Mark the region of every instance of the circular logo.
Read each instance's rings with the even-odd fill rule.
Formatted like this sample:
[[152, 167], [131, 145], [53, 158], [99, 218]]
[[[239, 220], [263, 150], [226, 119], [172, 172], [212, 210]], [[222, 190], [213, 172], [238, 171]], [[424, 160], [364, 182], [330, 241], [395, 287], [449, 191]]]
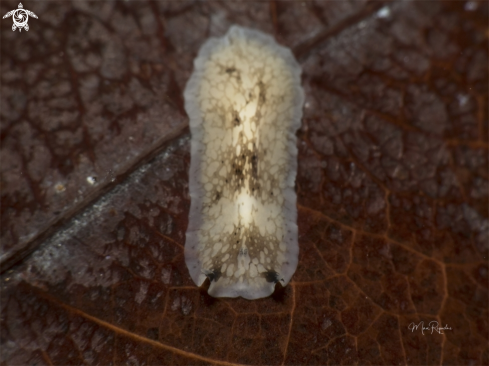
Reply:
[[27, 24], [28, 20], [28, 13], [23, 9], [18, 9], [14, 11], [13, 15], [13, 19], [14, 25], [18, 27], [18, 28], [22, 28]]
[[3, 19], [12, 16], [13, 20], [12, 30], [14, 31], [18, 28], [19, 32], [24, 28], [27, 32], [29, 29], [28, 22], [29, 16], [34, 18], [38, 18], [36, 14], [29, 10], [23, 9], [23, 5], [19, 2], [18, 8], [10, 11], [6, 13], [3, 17]]

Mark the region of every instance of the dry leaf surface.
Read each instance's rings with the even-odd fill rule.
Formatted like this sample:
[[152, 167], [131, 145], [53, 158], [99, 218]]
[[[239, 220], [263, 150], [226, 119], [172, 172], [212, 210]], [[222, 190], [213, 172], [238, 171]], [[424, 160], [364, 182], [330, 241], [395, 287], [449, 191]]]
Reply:
[[[132, 365], [187, 364], [379, 365], [404, 364], [434, 365], [489, 364], [488, 335], [488, 73], [488, 11], [486, 2], [239, 2], [75, 2], [24, 3], [40, 19], [29, 19], [30, 32], [12, 32], [7, 18], [1, 22], [1, 215], [1, 315], [0, 362], [4, 365], [128, 364]], [[189, 202], [188, 189], [189, 145], [188, 120], [183, 108], [182, 91], [192, 70], [192, 62], [205, 38], [223, 35], [233, 23], [273, 33], [279, 42], [292, 48], [302, 67], [306, 100], [299, 138], [299, 170], [297, 180], [300, 246], [300, 264], [290, 284], [267, 299], [213, 299], [191, 282], [183, 257]], [[444, 334], [409, 330], [411, 323], [449, 325]], [[1, 2], [1, 14], [18, 7], [15, 2]]]

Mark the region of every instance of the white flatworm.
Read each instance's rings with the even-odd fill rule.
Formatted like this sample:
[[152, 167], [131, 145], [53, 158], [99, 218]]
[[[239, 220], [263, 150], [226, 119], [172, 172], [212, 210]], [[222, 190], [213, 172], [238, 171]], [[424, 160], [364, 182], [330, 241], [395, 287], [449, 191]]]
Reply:
[[295, 271], [298, 263], [298, 236], [296, 198], [294, 187], [297, 168], [297, 152], [295, 132], [300, 127], [304, 97], [300, 76], [301, 69], [289, 49], [278, 45], [272, 37], [255, 30], [232, 26], [223, 38], [210, 38], [202, 47], [194, 63], [194, 70], [184, 92], [186, 110], [190, 118], [191, 142], [191, 160], [189, 183], [191, 202], [185, 248], [185, 260], [193, 281], [199, 286], [209, 277], [211, 283], [207, 293], [215, 297], [243, 297], [249, 299], [265, 297], [273, 293], [276, 283], [287, 284]]

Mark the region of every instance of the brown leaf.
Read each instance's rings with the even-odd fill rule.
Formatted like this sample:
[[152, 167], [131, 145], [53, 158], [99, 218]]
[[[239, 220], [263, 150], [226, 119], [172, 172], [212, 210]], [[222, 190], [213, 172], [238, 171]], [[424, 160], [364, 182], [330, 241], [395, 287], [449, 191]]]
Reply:
[[[278, 2], [62, 2], [24, 3], [39, 19], [29, 19], [29, 32], [11, 32], [11, 18], [2, 20], [1, 101], [1, 266], [1, 365], [47, 364], [112, 364], [151, 365], [205, 364], [368, 365], [391, 364], [488, 364], [488, 257], [489, 245], [488, 194], [488, 7], [486, 2]], [[297, 180], [300, 263], [291, 283], [266, 299], [214, 299], [191, 281], [183, 256], [188, 209], [189, 131], [181, 93], [192, 70], [192, 62], [205, 38], [222, 35], [234, 22], [274, 34], [278, 41], [292, 49], [302, 66], [306, 98], [302, 128], [299, 132], [299, 168]], [[412, 330], [412, 324], [435, 322], [450, 328], [443, 332]], [[2, 14], [18, 7], [16, 2], [1, 2]]]

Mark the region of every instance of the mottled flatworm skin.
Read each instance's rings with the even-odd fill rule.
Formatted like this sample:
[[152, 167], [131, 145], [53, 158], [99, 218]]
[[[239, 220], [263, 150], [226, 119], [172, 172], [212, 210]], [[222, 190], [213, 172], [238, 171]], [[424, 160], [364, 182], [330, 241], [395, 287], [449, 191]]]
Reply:
[[242, 297], [252, 299], [266, 297], [273, 293], [276, 283], [287, 284], [295, 271], [298, 263], [298, 238], [296, 196], [294, 189], [297, 166], [296, 130], [300, 127], [304, 97], [300, 76], [301, 69], [289, 49], [278, 45], [272, 37], [258, 31], [233, 26], [223, 38], [211, 38], [202, 47], [194, 63], [194, 71], [184, 91], [185, 108], [190, 118], [191, 142], [191, 162], [189, 184], [191, 203], [185, 248], [185, 260], [192, 278], [199, 287], [208, 277], [210, 281], [209, 294], [215, 297]]

